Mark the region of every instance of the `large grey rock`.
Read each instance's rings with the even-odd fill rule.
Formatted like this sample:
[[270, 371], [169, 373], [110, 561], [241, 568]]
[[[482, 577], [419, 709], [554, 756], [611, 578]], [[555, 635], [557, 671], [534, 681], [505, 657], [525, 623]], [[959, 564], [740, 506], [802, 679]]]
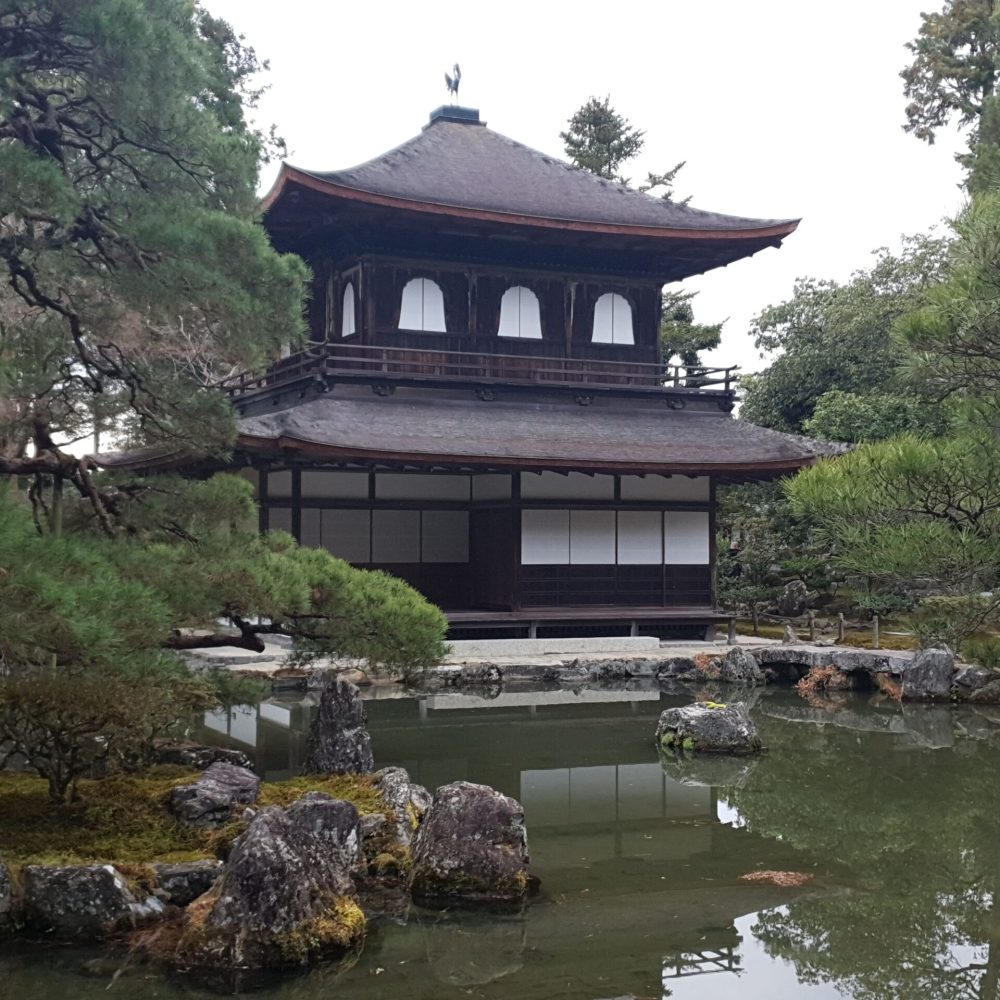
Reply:
[[220, 876], [223, 868], [222, 862], [215, 860], [204, 860], [195, 862], [177, 863], [158, 863], [152, 865], [156, 878], [156, 894], [165, 901], [176, 906], [184, 907], [211, 889]]
[[374, 786], [380, 793], [390, 813], [389, 821], [393, 842], [404, 847], [409, 847], [418, 828], [431, 804], [432, 799], [429, 793], [423, 786], [411, 782], [407, 770], [397, 767], [387, 767], [374, 774]]
[[367, 714], [356, 686], [340, 678], [332, 678], [323, 689], [319, 705], [310, 726], [306, 759], [303, 768], [303, 773], [333, 774], [356, 773], [370, 773], [374, 767], [370, 736], [367, 730]]
[[339, 863], [349, 871], [362, 871], [365, 865], [362, 847], [360, 816], [354, 804], [343, 800], [336, 799], [326, 793], [314, 791], [307, 793], [288, 808], [289, 818], [301, 828], [314, 836], [337, 856]]
[[522, 902], [527, 892], [529, 859], [523, 808], [519, 802], [487, 786], [459, 781], [438, 788], [414, 839], [411, 890], [418, 901], [432, 905], [445, 905], [451, 902], [470, 904], [508, 904]]
[[907, 665], [902, 678], [902, 699], [907, 700], [947, 700], [950, 696], [954, 667], [954, 656], [949, 649], [926, 649], [918, 652], [915, 658]]
[[340, 955], [362, 942], [365, 918], [355, 903], [352, 878], [338, 851], [330, 849], [325, 824], [317, 822], [317, 810], [312, 807], [299, 810], [267, 807], [254, 816], [245, 832], [235, 841], [221, 877], [212, 890], [189, 906], [175, 957], [183, 965], [221, 970], [296, 967], [320, 957]]
[[111, 865], [63, 867], [27, 866], [23, 869], [22, 878], [24, 924], [29, 930], [46, 933], [60, 939], [73, 940], [98, 940], [114, 934], [130, 930], [159, 918], [164, 912], [164, 905], [154, 897], [140, 899], [129, 888], [124, 877]]
[[666, 750], [743, 755], [759, 752], [763, 748], [756, 726], [750, 718], [747, 706], [742, 703], [714, 706], [710, 703], [696, 703], [684, 707], [668, 709], [661, 713], [655, 735], [657, 745]]
[[199, 770], [205, 770], [213, 764], [221, 762], [252, 770], [254, 761], [242, 750], [203, 745], [191, 742], [162, 742], [154, 748], [154, 763], [189, 767]]
[[193, 784], [181, 786], [172, 789], [169, 801], [170, 810], [180, 821], [193, 826], [222, 826], [230, 820], [237, 805], [249, 805], [256, 802], [259, 791], [260, 779], [248, 769], [225, 763], [219, 762], [209, 766]]
[[741, 647], [735, 646], [730, 649], [721, 662], [721, 680], [728, 683], [752, 686], [764, 683], [765, 678], [757, 659], [750, 653]]
[[0, 857], [0, 937], [13, 931], [15, 924], [15, 899], [14, 884], [8, 868]]
[[818, 593], [810, 591], [804, 582], [800, 580], [793, 580], [786, 584], [781, 594], [777, 599], [775, 606], [778, 614], [783, 617], [798, 617], [805, 613], [811, 602], [816, 600]]

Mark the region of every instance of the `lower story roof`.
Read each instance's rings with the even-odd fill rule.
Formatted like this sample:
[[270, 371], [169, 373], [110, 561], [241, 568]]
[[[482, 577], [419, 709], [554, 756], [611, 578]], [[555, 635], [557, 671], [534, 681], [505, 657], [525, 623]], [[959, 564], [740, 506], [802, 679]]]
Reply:
[[660, 403], [594, 397], [588, 406], [566, 401], [478, 400], [405, 391], [381, 397], [359, 390], [352, 394], [333, 393], [268, 413], [241, 418], [237, 451], [329, 462], [373, 462], [616, 471], [690, 475], [711, 473], [749, 478], [766, 478], [787, 473], [841, 450], [840, 446], [763, 428], [712, 410], [672, 410]]

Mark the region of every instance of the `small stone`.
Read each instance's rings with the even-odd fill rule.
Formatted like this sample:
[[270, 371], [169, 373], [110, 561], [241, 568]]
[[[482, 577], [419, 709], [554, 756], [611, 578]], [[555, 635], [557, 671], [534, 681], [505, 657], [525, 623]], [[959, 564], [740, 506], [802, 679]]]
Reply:
[[954, 656], [949, 649], [926, 649], [919, 651], [912, 661], [905, 668], [902, 678], [902, 699], [907, 700], [947, 700], [950, 695], [954, 669]]
[[969, 699], [972, 703], [979, 704], [1000, 704], [1000, 679], [990, 681], [979, 689], [973, 692]]
[[527, 867], [529, 861], [523, 808], [519, 802], [487, 786], [459, 781], [438, 788], [414, 840], [411, 888], [415, 898], [426, 904], [440, 905], [452, 902], [471, 904], [509, 904], [523, 901], [528, 890]]
[[323, 774], [368, 773], [375, 769], [370, 737], [367, 729], [367, 714], [356, 686], [336, 676], [323, 689], [319, 704], [310, 727], [306, 759], [302, 769], [304, 774]]
[[151, 865], [157, 877], [158, 895], [170, 904], [184, 908], [195, 899], [211, 889], [219, 877], [223, 867], [222, 862], [214, 860], [205, 860], [185, 863], [160, 863]]
[[165, 742], [157, 745], [154, 750], [154, 763], [187, 767], [203, 771], [215, 763], [225, 763], [251, 770], [254, 765], [250, 757], [241, 750], [219, 747], [215, 747], [189, 742]]
[[169, 803], [171, 812], [181, 821], [192, 826], [222, 826], [230, 820], [237, 805], [248, 805], [256, 802], [259, 791], [260, 779], [248, 769], [221, 762], [210, 765], [193, 784], [175, 787], [171, 792]]
[[661, 713], [655, 733], [656, 744], [664, 750], [743, 755], [759, 752], [763, 747], [756, 726], [750, 718], [747, 706], [741, 702], [718, 706], [713, 703], [696, 703], [684, 707], [668, 709]]
[[794, 630], [791, 626], [786, 624], [783, 630], [782, 644], [789, 645], [793, 645], [799, 642], [799, 640]]
[[0, 857], [0, 937], [12, 932], [15, 926], [14, 899], [14, 886], [9, 870]]
[[164, 905], [153, 896], [140, 900], [129, 888], [124, 877], [111, 865], [58, 867], [26, 866], [22, 874], [25, 926], [30, 930], [47, 933], [64, 940], [99, 940], [112, 934], [133, 929], [163, 915]]
[[994, 672], [978, 666], [972, 665], [960, 668], [955, 674], [953, 680], [954, 686], [967, 697], [972, 692], [980, 690], [995, 677]]

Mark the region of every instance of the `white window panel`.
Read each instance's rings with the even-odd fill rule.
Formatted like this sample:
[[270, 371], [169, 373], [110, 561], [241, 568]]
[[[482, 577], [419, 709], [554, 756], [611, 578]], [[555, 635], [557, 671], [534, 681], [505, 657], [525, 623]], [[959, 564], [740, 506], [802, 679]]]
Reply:
[[542, 339], [539, 301], [534, 291], [522, 286], [513, 286], [505, 291], [501, 300], [500, 318], [498, 332], [498, 336], [525, 339]]
[[570, 513], [570, 564], [613, 565], [615, 561], [615, 511], [595, 511], [575, 510]]
[[321, 547], [321, 510], [314, 508], [302, 508], [300, 515], [300, 532], [299, 543], [305, 546]]
[[472, 496], [474, 500], [486, 500], [507, 499], [511, 498], [511, 476], [500, 474], [487, 474], [472, 477]]
[[450, 511], [428, 510], [422, 512], [421, 523], [421, 561], [427, 563], [466, 563], [469, 558], [469, 519], [467, 511]]
[[580, 473], [571, 473], [564, 475], [552, 472], [521, 473], [521, 497], [528, 499], [579, 499], [583, 500], [596, 499], [612, 500], [614, 496], [614, 478], [608, 475], [598, 475], [590, 476]]
[[662, 513], [658, 511], [618, 511], [618, 547], [617, 562], [622, 565], [646, 565], [661, 564], [663, 556]]
[[290, 508], [274, 507], [269, 507], [268, 510], [267, 520], [268, 530], [273, 532], [279, 530], [291, 533], [292, 529], [292, 512]]
[[322, 545], [332, 554], [349, 562], [363, 564], [370, 562], [371, 538], [371, 512], [366, 509], [327, 509], [322, 512]]
[[621, 499], [626, 500], [708, 502], [710, 497], [710, 481], [708, 477], [662, 476], [621, 476]]
[[290, 470], [285, 470], [277, 472], [273, 472], [268, 475], [267, 482], [268, 497], [279, 498], [286, 498], [291, 496], [292, 488], [292, 474]]
[[569, 510], [522, 510], [521, 548], [521, 563], [527, 565], [549, 565], [554, 564], [565, 565], [569, 564]]
[[375, 487], [377, 499], [427, 500], [444, 500], [467, 501], [470, 496], [470, 477], [459, 475], [432, 475], [397, 473], [377, 473]]
[[349, 281], [344, 290], [342, 306], [342, 318], [341, 335], [345, 337], [356, 333], [355, 300], [355, 291], [352, 283]]
[[351, 472], [328, 470], [302, 470], [301, 475], [301, 496], [306, 498], [368, 499], [368, 472]]
[[377, 563], [420, 563], [420, 512], [415, 510], [374, 510], [372, 514], [372, 562]]
[[691, 511], [666, 511], [665, 516], [665, 562], [669, 564], [692, 565], [707, 565], [710, 560], [709, 512]]
[[592, 342], [621, 345], [632, 345], [634, 341], [631, 305], [622, 295], [615, 293], [605, 293], [599, 297], [595, 306]]
[[426, 278], [416, 278], [410, 280], [403, 289], [401, 303], [399, 329], [432, 332], [446, 332], [444, 304], [442, 289], [433, 281]]

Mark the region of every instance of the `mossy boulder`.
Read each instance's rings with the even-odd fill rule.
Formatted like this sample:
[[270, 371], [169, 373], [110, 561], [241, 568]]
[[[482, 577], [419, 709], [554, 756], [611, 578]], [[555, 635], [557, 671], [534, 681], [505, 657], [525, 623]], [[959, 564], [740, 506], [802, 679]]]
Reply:
[[255, 815], [244, 833], [235, 841], [221, 878], [211, 890], [188, 907], [181, 937], [172, 958], [176, 963], [190, 967], [222, 970], [301, 967], [318, 958], [339, 957], [363, 943], [365, 919], [354, 898], [354, 885], [341, 853], [331, 849], [314, 804], [307, 809], [267, 807]]
[[60, 940], [95, 941], [151, 923], [163, 916], [165, 908], [159, 900], [130, 887], [124, 875], [111, 865], [53, 867], [28, 865], [21, 872], [24, 926], [30, 931], [42, 932]]
[[750, 718], [748, 708], [744, 703], [720, 704], [705, 702], [665, 710], [661, 715], [656, 728], [655, 739], [658, 746], [665, 751], [743, 755], [760, 752], [762, 745], [756, 726]]
[[529, 861], [523, 808], [519, 802], [485, 785], [459, 781], [438, 788], [414, 839], [411, 890], [415, 899], [426, 905], [501, 905], [520, 904], [527, 894]]

